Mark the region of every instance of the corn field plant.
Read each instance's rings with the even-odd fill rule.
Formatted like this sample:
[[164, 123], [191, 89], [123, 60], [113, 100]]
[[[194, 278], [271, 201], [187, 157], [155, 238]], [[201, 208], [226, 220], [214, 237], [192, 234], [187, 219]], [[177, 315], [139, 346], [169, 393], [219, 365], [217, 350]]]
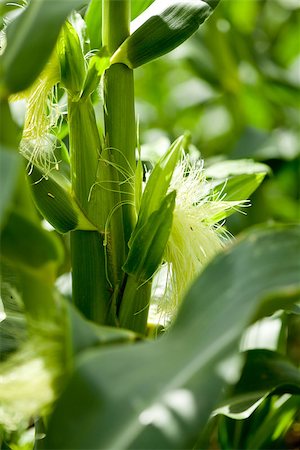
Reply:
[[[1, 195], [0, 202], [1, 237], [0, 436], [1, 449], [193, 449], [286, 448], [286, 436], [299, 418], [300, 400], [299, 358], [290, 354], [291, 317], [299, 316], [300, 272], [300, 226], [271, 225], [256, 227], [235, 240], [225, 228], [228, 215], [243, 213], [250, 197], [270, 172], [266, 165], [249, 160], [222, 161], [206, 167], [205, 162], [188, 153], [187, 136], [179, 136], [160, 159], [151, 163], [144, 160], [135, 110], [134, 69], [170, 52], [190, 37], [214, 11], [219, 0], [35, 0], [12, 3], [1, 2], [0, 103], [1, 107], [0, 152]], [[275, 349], [248, 347], [242, 344], [251, 328], [275, 317], [281, 325]], [[72, 287], [68, 294], [60, 287], [71, 271]]]

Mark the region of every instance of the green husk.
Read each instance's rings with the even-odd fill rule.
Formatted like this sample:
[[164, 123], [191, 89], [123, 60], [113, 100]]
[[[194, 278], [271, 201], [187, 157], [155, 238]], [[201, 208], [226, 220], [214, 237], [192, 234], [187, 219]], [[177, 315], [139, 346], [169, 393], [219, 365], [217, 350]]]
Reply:
[[172, 225], [173, 217], [173, 212], [175, 205], [176, 192], [174, 191], [165, 197], [161, 204], [159, 209], [153, 212], [143, 227], [138, 230], [131, 243], [131, 247], [126, 261], [122, 269], [130, 275], [134, 275], [141, 284], [151, 278], [161, 263], [165, 248], [168, 241]]
[[111, 60], [112, 64], [119, 63], [123, 63], [132, 68], [138, 67], [169, 52], [178, 46], [191, 36], [212, 12], [213, 8], [208, 4], [213, 2], [198, 0], [191, 0], [187, 1], [177, 0], [156, 0], [151, 4], [149, 8], [134, 21], [131, 28], [133, 32], [125, 41], [115, 53]]
[[59, 56], [61, 73], [61, 81], [62, 83], [68, 91], [74, 101], [79, 98], [82, 89], [86, 74], [85, 62], [79, 38], [73, 26], [68, 22], [66, 22], [63, 28], [57, 47]]
[[63, 233], [77, 229], [86, 230], [96, 230], [95, 226], [89, 222], [80, 209], [71, 194], [71, 185], [62, 187], [59, 183], [56, 182], [50, 173], [46, 179], [38, 168], [33, 168], [30, 178], [32, 182], [32, 190], [35, 202], [37, 207], [43, 216], [58, 232]]

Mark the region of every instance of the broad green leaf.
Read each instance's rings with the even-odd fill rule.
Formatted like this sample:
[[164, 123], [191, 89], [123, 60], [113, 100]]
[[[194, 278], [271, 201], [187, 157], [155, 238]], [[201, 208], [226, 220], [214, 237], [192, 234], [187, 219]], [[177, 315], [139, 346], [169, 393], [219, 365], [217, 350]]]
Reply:
[[142, 13], [154, 0], [132, 0], [131, 5], [131, 16], [132, 20], [134, 19]]
[[[295, 421], [300, 404], [298, 395], [287, 395], [280, 396], [269, 396], [261, 403], [251, 416], [243, 420], [237, 420], [224, 416], [220, 416], [218, 421], [219, 441], [220, 448], [225, 449], [239, 449], [241, 448], [251, 450], [255, 449], [259, 450], [272, 449], [282, 449], [286, 447], [284, 443], [286, 433]], [[256, 376], [254, 371], [252, 377]]]
[[2, 257], [18, 266], [32, 270], [43, 270], [43, 267], [50, 265], [52, 266], [61, 262], [62, 256], [62, 250], [57, 239], [48, 232], [42, 229], [40, 226], [29, 219], [24, 215], [18, 212], [12, 211], [1, 234], [1, 251]]
[[[212, 179], [211, 183], [213, 194], [217, 197], [219, 197], [225, 201], [240, 201], [247, 200], [250, 196], [260, 185], [263, 181], [266, 175], [270, 173], [270, 169], [267, 165], [249, 160], [234, 160], [236, 161], [227, 160], [215, 164], [207, 168], [205, 172], [207, 177]], [[216, 214], [214, 218], [215, 221], [220, 221], [236, 212], [236, 206]]]
[[132, 343], [137, 339], [137, 335], [128, 330], [98, 325], [84, 318], [81, 314], [72, 304], [68, 303], [67, 305], [68, 309], [72, 339], [72, 345], [74, 354], [78, 354], [88, 348], [100, 346], [113, 345], [124, 343]]
[[[20, 344], [27, 336], [26, 318], [25, 317], [24, 308], [18, 292], [7, 280], [3, 281], [3, 274], [1, 274], [1, 297], [2, 305], [0, 305], [0, 311], [2, 315], [2, 320], [0, 324], [0, 361], [4, 361], [9, 354], [17, 349]], [[1, 311], [3, 306], [3, 312]]]
[[241, 175], [233, 176], [228, 179], [217, 186], [214, 191], [215, 193], [222, 192], [225, 201], [235, 201], [247, 199], [259, 186], [265, 178], [266, 173], [258, 173]]
[[55, 2], [55, 8], [52, 0], [32, 0], [27, 7], [7, 28], [7, 45], [1, 60], [3, 71], [1, 83], [2, 85], [1, 90], [9, 94], [24, 90], [32, 83], [41, 71], [49, 58], [53, 49], [62, 26], [69, 13], [74, 9], [82, 5], [83, 0], [71, 0]]
[[254, 449], [278, 448], [278, 446], [274, 443], [281, 440], [281, 449], [282, 447], [282, 439], [295, 421], [299, 413], [300, 399], [298, 395], [293, 396], [287, 396], [284, 398], [279, 398], [277, 402], [273, 402], [271, 409], [257, 424], [253, 423], [251, 431], [247, 437], [247, 447], [249, 450]]
[[1, 146], [0, 149], [0, 178], [2, 187], [1, 191], [0, 200], [0, 221], [1, 227], [11, 206], [11, 202], [15, 191], [17, 180], [18, 180], [21, 166], [21, 159], [19, 154], [15, 151], [11, 149], [7, 150], [7, 149]]
[[218, 1], [202, 0], [155, 0], [143, 13], [132, 22], [131, 27], [132, 34], [126, 39], [113, 56], [111, 60], [112, 63], [123, 63], [128, 65], [128, 67], [133, 68], [140, 66], [169, 52], [178, 46], [191, 36], [213, 11]]
[[210, 178], [217, 179], [225, 179], [229, 178], [233, 176], [244, 175], [261, 174], [265, 174], [270, 173], [270, 168], [265, 164], [256, 162], [250, 159], [241, 159], [239, 160], [228, 160], [219, 162], [212, 165], [205, 170], [206, 176]]
[[196, 435], [205, 423], [221, 392], [224, 382], [220, 380], [225, 370], [221, 361], [238, 341], [244, 329], [260, 303], [269, 292], [296, 286], [300, 292], [300, 260], [295, 250], [300, 244], [300, 226], [262, 229], [248, 236], [212, 261], [192, 287], [181, 307], [176, 322], [166, 336], [153, 343], [142, 343], [132, 347], [87, 351], [78, 359], [75, 371], [50, 420], [46, 448], [51, 449], [71, 448], [76, 449], [130, 449], [163, 448], [182, 449], [192, 447]]
[[281, 394], [286, 393], [300, 394], [300, 373], [298, 368], [297, 368], [281, 354], [265, 349], [256, 349], [246, 352], [246, 360], [240, 380], [235, 386], [231, 395], [223, 402], [223, 406], [217, 409], [216, 413], [224, 414], [229, 417], [240, 419], [247, 417], [253, 412], [253, 408], [257, 407], [264, 398], [271, 393]]
[[18, 138], [20, 135], [19, 131], [11, 116], [10, 108], [7, 101], [3, 100], [0, 103], [0, 115], [1, 119], [0, 124], [0, 176], [1, 184], [0, 207], [0, 228], [1, 228], [9, 210], [19, 177], [21, 168], [21, 159], [18, 153]]
[[[299, 306], [297, 306], [297, 302], [299, 305], [300, 297], [297, 287], [290, 287], [287, 289], [278, 289], [274, 292], [270, 292], [269, 295], [264, 298], [252, 319], [252, 323], [264, 317], [270, 316], [276, 311], [282, 309], [296, 313], [294, 314], [299, 314]], [[296, 251], [300, 250], [300, 248], [296, 247], [295, 250]]]
[[102, 45], [102, 0], [91, 0], [88, 7], [87, 11], [85, 15], [85, 21], [87, 26], [87, 30], [90, 41], [90, 46], [91, 50], [100, 49]]

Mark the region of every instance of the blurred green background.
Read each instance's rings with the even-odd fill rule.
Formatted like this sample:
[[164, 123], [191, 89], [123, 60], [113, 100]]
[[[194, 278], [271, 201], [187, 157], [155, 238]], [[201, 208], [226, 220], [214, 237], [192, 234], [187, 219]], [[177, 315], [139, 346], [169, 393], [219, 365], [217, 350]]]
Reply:
[[172, 53], [135, 71], [137, 103], [143, 158], [153, 160], [167, 148], [169, 142], [182, 133], [190, 133], [189, 151], [195, 152], [199, 151], [207, 166], [219, 159], [251, 158], [268, 164], [273, 171], [251, 199], [252, 207], [247, 209], [247, 215], [235, 214], [227, 222], [229, 230], [236, 234], [247, 227], [259, 223], [273, 221], [287, 223], [300, 221], [300, 139], [300, 2], [296, 0], [222, 0], [213, 15], [195, 35]]

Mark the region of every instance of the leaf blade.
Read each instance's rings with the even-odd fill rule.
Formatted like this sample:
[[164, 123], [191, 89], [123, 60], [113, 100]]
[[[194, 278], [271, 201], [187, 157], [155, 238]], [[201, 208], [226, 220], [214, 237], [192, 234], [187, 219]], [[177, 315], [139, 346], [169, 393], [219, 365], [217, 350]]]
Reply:
[[4, 86], [9, 94], [21, 91], [29, 87], [41, 71], [49, 57], [54, 47], [62, 25], [70, 12], [82, 4], [82, 0], [69, 0], [66, 2], [55, 2], [55, 8], [52, 0], [32, 0], [29, 5], [7, 28], [7, 45], [4, 53], [2, 57], [3, 71], [3, 80]]
[[[300, 262], [294, 251], [300, 244], [300, 227], [280, 228], [257, 231], [223, 254], [218, 256], [206, 269], [190, 291], [173, 327], [167, 336], [156, 343], [144, 343], [131, 348], [121, 348], [110, 351], [87, 351], [78, 361], [77, 367], [68, 387], [58, 404], [50, 423], [46, 448], [94, 448], [121, 449], [134, 448], [147, 449], [153, 441], [165, 448], [185, 448], [207, 419], [214, 402], [224, 384], [218, 375], [219, 369], [215, 361], [222, 359], [232, 345], [236, 345], [240, 335], [260, 302], [270, 290], [297, 285], [300, 291], [299, 280]], [[179, 398], [185, 398], [191, 415], [182, 414], [177, 402]], [[288, 266], [282, 266], [281, 260], [289, 260]], [[116, 381], [122, 372], [122, 384]], [[247, 273], [248, 277], [240, 277], [242, 272]], [[282, 275], [273, 277], [281, 269]], [[77, 420], [81, 427], [73, 427]], [[219, 314], [221, 303], [224, 314]], [[161, 417], [167, 419], [162, 426]], [[83, 404], [89, 405], [85, 410]], [[218, 279], [218, 283], [211, 281]]]

